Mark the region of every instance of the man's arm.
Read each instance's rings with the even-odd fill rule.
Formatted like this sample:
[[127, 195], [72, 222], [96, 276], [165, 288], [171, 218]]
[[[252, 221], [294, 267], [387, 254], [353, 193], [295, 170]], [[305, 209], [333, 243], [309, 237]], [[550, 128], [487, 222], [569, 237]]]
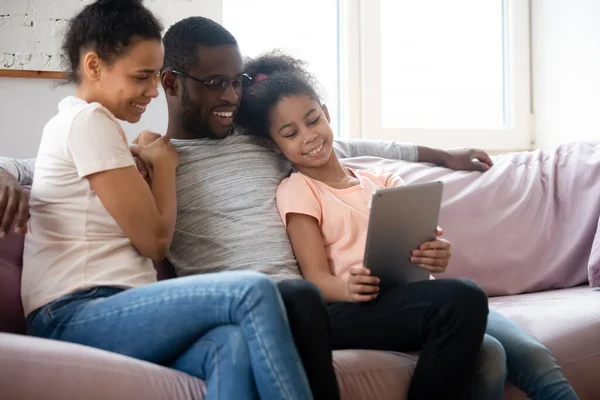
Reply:
[[352, 140], [338, 140], [334, 143], [334, 147], [337, 153], [339, 158], [345, 158], [365, 156], [376, 157], [413, 162], [430, 163], [456, 170], [479, 171], [485, 172], [494, 164], [487, 153], [482, 150], [476, 149], [463, 149], [443, 150], [420, 146], [410, 143], [401, 143], [393, 141], [385, 141], [365, 139], [354, 139]]
[[[26, 159], [22, 160], [4, 157], [0, 157], [0, 170], [3, 170], [9, 173], [13, 176], [18, 180], [20, 185], [26, 186], [32, 184], [35, 167], [35, 159]], [[1, 174], [4, 171], [0, 171]]]
[[484, 172], [493, 166], [493, 162], [489, 155], [484, 150], [470, 148], [462, 149], [441, 150], [418, 145], [418, 162], [433, 163], [433, 164], [455, 170], [476, 171]]
[[26, 223], [29, 217], [29, 198], [28, 193], [21, 188], [21, 185], [31, 185], [33, 181], [33, 176], [35, 164], [35, 159], [23, 160], [19, 160], [7, 158], [0, 158], [0, 238], [5, 237], [13, 225], [16, 232], [26, 233], [27, 229]]
[[354, 139], [350, 140], [335, 140], [334, 147], [339, 158], [346, 158], [366, 156], [371, 157], [376, 157], [414, 162], [418, 162], [419, 154], [419, 147], [411, 143], [401, 143], [393, 141], [388, 141], [365, 139]]

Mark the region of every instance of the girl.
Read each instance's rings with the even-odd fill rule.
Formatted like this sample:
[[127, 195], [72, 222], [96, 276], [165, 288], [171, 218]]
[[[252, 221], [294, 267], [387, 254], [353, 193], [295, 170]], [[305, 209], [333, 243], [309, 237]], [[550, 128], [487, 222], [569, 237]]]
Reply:
[[22, 294], [29, 334], [88, 345], [171, 367], [207, 381], [209, 399], [308, 399], [312, 397], [287, 323], [276, 287], [266, 276], [252, 273], [224, 273], [175, 279], [157, 283], [152, 260], [161, 260], [169, 248], [176, 218], [175, 171], [180, 159], [168, 139], [162, 138], [146, 147], [137, 147], [133, 150], [152, 170], [150, 185], [139, 174], [118, 120], [137, 123], [151, 100], [157, 96], [157, 75], [162, 67], [163, 55], [160, 24], [140, 0], [99, 0], [83, 9], [70, 23], [63, 46], [76, 88], [76, 96], [70, 96], [60, 101], [58, 114], [45, 126], [39, 150], [31, 196], [31, 212], [25, 246]]
[[[326, 106], [321, 103], [313, 77], [306, 72], [303, 62], [281, 54], [273, 53], [248, 62], [246, 70], [253, 79], [253, 84], [244, 93], [236, 121], [246, 133], [269, 138], [294, 165], [296, 172], [282, 182], [277, 192], [277, 203], [303, 275], [318, 286], [328, 302], [333, 325], [333, 345], [334, 349], [355, 348], [401, 351], [422, 350], [409, 390], [409, 399], [469, 398], [471, 388], [471, 378], [477, 362], [480, 375], [474, 383], [475, 397], [485, 399], [503, 399], [505, 374], [504, 350], [508, 356], [509, 378], [530, 396], [541, 399], [572, 399], [576, 397], [548, 350], [506, 319], [495, 313], [488, 313], [486, 296], [474, 285], [462, 280], [433, 280], [415, 283], [380, 292], [377, 278], [362, 264], [369, 214], [368, 202], [375, 190], [404, 184], [399, 177], [382, 171], [358, 171], [343, 167], [332, 150], [333, 136]], [[411, 256], [411, 261], [430, 272], [439, 273], [445, 271], [450, 255], [450, 245], [446, 240], [439, 238], [416, 249]], [[499, 340], [487, 335], [477, 360], [487, 320], [488, 330]]]

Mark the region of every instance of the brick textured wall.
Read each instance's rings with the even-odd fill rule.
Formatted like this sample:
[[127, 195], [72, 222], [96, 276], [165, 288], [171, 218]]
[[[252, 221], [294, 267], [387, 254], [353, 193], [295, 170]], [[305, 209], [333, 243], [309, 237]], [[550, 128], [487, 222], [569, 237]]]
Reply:
[[[60, 47], [63, 35], [69, 20], [85, 5], [89, 4], [92, 0], [0, 0], [0, 69], [19, 69], [53, 71], [62, 70], [61, 65]], [[220, 22], [222, 18], [222, 0], [146, 0], [145, 4], [158, 16], [166, 28], [175, 22], [188, 16], [199, 15], [208, 17]]]

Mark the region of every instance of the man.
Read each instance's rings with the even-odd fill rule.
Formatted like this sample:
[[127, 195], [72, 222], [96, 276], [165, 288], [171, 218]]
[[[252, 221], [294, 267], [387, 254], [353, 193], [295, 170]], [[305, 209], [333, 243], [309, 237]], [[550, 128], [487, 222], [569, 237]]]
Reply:
[[[329, 319], [318, 290], [301, 277], [286, 233], [277, 210], [274, 196], [277, 185], [290, 171], [291, 166], [257, 138], [233, 135], [233, 121], [247, 77], [243, 75], [244, 63], [235, 38], [220, 25], [206, 18], [192, 17], [176, 23], [164, 34], [165, 60], [161, 81], [166, 94], [169, 116], [167, 133], [180, 153], [181, 162], [177, 175], [178, 215], [176, 231], [168, 259], [173, 265], [178, 276], [229, 270], [253, 270], [265, 273], [277, 281], [285, 304], [294, 338], [305, 367], [315, 399], [331, 399], [340, 398], [332, 363]], [[371, 156], [435, 163], [457, 169], [486, 170], [492, 162], [483, 151], [469, 150], [449, 152], [391, 142], [348, 141], [335, 144], [340, 157]], [[27, 218], [28, 200], [18, 184], [32, 184], [34, 161], [22, 162], [3, 159], [0, 166], [12, 172], [0, 171], [0, 237], [7, 232], [13, 222], [16, 229], [24, 232]], [[142, 146], [155, 139], [152, 134], [143, 134], [137, 140]]]

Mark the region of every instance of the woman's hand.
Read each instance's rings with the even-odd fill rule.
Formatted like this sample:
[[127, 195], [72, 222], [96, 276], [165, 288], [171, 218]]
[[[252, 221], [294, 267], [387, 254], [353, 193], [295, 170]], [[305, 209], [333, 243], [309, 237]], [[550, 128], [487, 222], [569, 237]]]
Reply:
[[179, 155], [167, 136], [162, 136], [146, 146], [142, 145], [133, 145], [129, 147], [133, 155], [139, 157], [149, 168], [151, 170], [158, 164], [164, 164], [166, 163], [176, 168], [179, 164]]
[[411, 262], [433, 273], [441, 273], [445, 271], [448, 265], [451, 254], [451, 244], [446, 240], [441, 238], [443, 231], [438, 227], [437, 232], [438, 238], [432, 241], [424, 243], [417, 249], [412, 252], [411, 258]]
[[347, 301], [352, 302], [367, 302], [377, 298], [379, 291], [379, 278], [370, 275], [371, 273], [369, 269], [362, 267], [357, 267], [355, 266], [350, 268], [347, 283], [348, 295]]
[[149, 130], [144, 130], [134, 139], [132, 143], [137, 146], [131, 146], [132, 150], [131, 151], [134, 157], [137, 169], [148, 184], [151, 184], [152, 178], [152, 170], [151, 166], [146, 164], [137, 154], [138, 146], [147, 146], [149, 145], [161, 137], [161, 135], [153, 132]]

